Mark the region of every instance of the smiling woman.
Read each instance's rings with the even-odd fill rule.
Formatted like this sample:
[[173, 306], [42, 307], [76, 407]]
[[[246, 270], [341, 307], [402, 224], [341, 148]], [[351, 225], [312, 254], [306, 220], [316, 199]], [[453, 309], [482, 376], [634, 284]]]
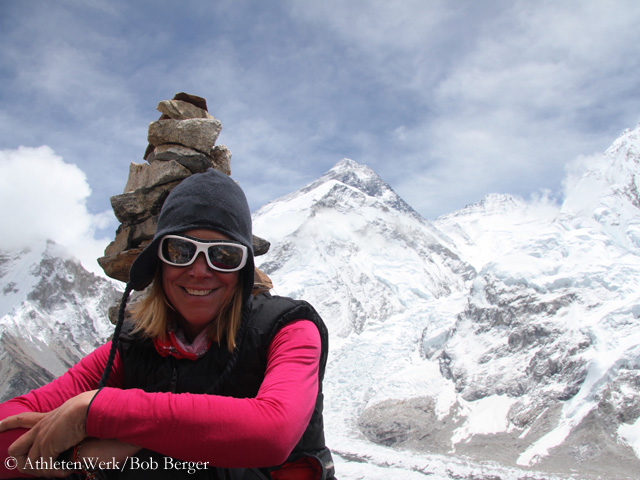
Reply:
[[[219, 318], [215, 324], [221, 331], [222, 320], [219, 315], [231, 302], [234, 295], [238, 290], [239, 276], [238, 271], [231, 268], [226, 272], [219, 267], [215, 269], [210, 266], [209, 256], [204, 257], [204, 253], [198, 254], [196, 251], [188, 264], [184, 266], [177, 266], [167, 263], [164, 257], [161, 257], [164, 262], [162, 266], [162, 285], [168, 301], [176, 310], [179, 314], [179, 324], [187, 337], [191, 341], [207, 327], [214, 324], [214, 319]], [[192, 236], [204, 240], [230, 240], [227, 236], [211, 230], [198, 229], [186, 231], [184, 235]], [[219, 335], [215, 334], [216, 340], [219, 340]], [[217, 245], [213, 243], [211, 248]]]
[[[0, 405], [0, 446], [6, 458], [15, 457], [19, 474], [40, 476], [97, 475], [102, 478], [277, 479], [334, 479], [332, 457], [324, 442], [322, 381], [327, 358], [328, 332], [321, 318], [308, 303], [262, 293], [253, 296], [254, 267], [251, 218], [246, 198], [237, 183], [224, 174], [211, 170], [188, 177], [168, 195], [159, 217], [156, 234], [132, 265], [112, 343], [103, 345], [49, 385]], [[124, 323], [125, 309], [131, 290], [149, 290], [131, 310], [133, 323]], [[15, 477], [12, 462], [0, 466], [0, 478]]]

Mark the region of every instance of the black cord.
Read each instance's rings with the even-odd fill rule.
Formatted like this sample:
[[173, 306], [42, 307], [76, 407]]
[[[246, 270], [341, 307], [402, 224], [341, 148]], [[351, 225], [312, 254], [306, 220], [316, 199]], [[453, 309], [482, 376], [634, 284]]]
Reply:
[[97, 389], [99, 389], [105, 386], [109, 378], [115, 358], [121, 330], [124, 322], [126, 306], [131, 292], [133, 288], [128, 282], [122, 297], [118, 313], [118, 317], [113, 336], [109, 356], [101, 379]]

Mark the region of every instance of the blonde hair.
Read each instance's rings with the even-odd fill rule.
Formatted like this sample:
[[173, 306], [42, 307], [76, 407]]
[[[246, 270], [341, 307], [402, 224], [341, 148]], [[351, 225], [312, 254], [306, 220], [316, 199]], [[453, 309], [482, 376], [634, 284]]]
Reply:
[[[133, 333], [141, 333], [146, 337], [166, 340], [168, 327], [175, 309], [170, 303], [165, 294], [162, 284], [162, 269], [158, 267], [147, 294], [141, 299], [131, 306], [130, 310], [136, 324]], [[243, 294], [243, 283], [239, 277], [237, 286], [227, 302], [223, 305], [215, 319], [208, 326], [208, 335], [209, 339], [218, 343], [225, 337], [229, 351], [232, 352], [236, 345], [235, 339], [242, 320]]]

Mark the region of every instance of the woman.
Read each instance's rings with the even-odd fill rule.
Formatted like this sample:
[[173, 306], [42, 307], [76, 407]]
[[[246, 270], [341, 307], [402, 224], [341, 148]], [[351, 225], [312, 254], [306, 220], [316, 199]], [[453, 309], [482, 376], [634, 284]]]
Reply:
[[[0, 478], [27, 476], [65, 477], [80, 470], [87, 479], [96, 474], [105, 478], [251, 478], [300, 479], [333, 478], [333, 460], [324, 443], [322, 382], [327, 355], [328, 339], [326, 327], [314, 309], [305, 302], [262, 294], [252, 297], [254, 267], [250, 210], [243, 192], [231, 178], [212, 169], [185, 179], [167, 198], [162, 209], [153, 241], [147, 246], [132, 265], [113, 340], [84, 358], [64, 375], [41, 388], [0, 405], [0, 446], [8, 459], [0, 469]], [[147, 297], [131, 307], [133, 323], [124, 323], [126, 304], [131, 290], [142, 290], [151, 285]], [[13, 468], [11, 456], [17, 460], [18, 469]]]

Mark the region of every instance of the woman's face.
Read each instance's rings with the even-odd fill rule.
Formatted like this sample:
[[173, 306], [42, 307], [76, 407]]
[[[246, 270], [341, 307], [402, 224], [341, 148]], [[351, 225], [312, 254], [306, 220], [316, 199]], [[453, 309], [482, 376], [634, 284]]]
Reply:
[[[240, 272], [223, 273], [210, 268], [202, 251], [193, 263], [185, 267], [172, 266], [162, 262], [162, 283], [164, 292], [167, 298], [180, 315], [179, 322], [188, 339], [192, 340], [208, 326], [216, 317], [225, 303], [229, 301], [237, 286]], [[210, 230], [194, 229], [183, 233], [202, 240], [230, 240], [226, 235]]]

